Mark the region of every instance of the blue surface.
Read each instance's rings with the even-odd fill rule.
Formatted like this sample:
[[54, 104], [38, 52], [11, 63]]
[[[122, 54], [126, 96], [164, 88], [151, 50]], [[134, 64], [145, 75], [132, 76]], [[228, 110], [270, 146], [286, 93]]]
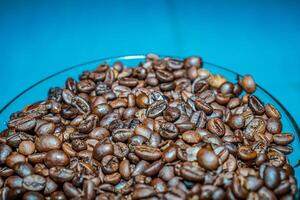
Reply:
[[130, 54], [137, 54], [151, 52], [161, 54], [185, 56], [190, 55], [200, 55], [206, 60], [229, 68], [242, 74], [251, 73], [259, 84], [263, 86], [282, 102], [293, 115], [298, 123], [300, 122], [300, 106], [296, 106], [300, 101], [300, 25], [300, 1], [170, 1], [73, 1], [0, 1], [0, 65], [1, 69], [0, 90], [0, 107], [25, 88], [44, 77], [57, 71], [73, 65], [98, 58]]

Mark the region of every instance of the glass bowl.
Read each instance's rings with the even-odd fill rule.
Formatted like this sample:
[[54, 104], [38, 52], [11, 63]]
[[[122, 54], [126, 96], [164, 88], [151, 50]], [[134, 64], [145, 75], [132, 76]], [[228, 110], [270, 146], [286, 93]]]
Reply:
[[[39, 81], [26, 89], [15, 97], [4, 106], [0, 111], [0, 130], [4, 130], [6, 127], [6, 123], [12, 113], [20, 110], [26, 106], [37, 101], [45, 99], [47, 97], [48, 89], [51, 87], [60, 86], [64, 86], [65, 80], [69, 77], [77, 78], [83, 71], [95, 69], [99, 64], [105, 62], [109, 64], [112, 64], [117, 61], [122, 61], [127, 67], [133, 66], [137, 66], [141, 62], [145, 60], [146, 56], [144, 55], [129, 55], [131, 56], [113, 57], [114, 58], [99, 59], [84, 63], [74, 66], [70, 67], [51, 75]], [[299, 135], [300, 133], [299, 128], [294, 119], [284, 106], [273, 96], [270, 93], [260, 86], [258, 86], [255, 94], [265, 103], [270, 103], [274, 105], [280, 112], [282, 116], [283, 132], [286, 132], [294, 134], [295, 138], [291, 145], [293, 148], [293, 152], [290, 154], [288, 156], [291, 166], [295, 166], [300, 158], [297, 152], [300, 152]], [[234, 82], [238, 76], [242, 76], [241, 75], [226, 68], [212, 64], [204, 61], [204, 67], [213, 73], [220, 74], [227, 78], [227, 80]], [[300, 181], [300, 167], [295, 167], [295, 174], [298, 184]]]

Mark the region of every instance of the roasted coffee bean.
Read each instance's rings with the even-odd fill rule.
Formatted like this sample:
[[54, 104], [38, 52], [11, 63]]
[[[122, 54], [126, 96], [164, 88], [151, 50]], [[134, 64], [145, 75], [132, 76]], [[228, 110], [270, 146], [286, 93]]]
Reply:
[[65, 195], [69, 198], [74, 198], [80, 196], [80, 192], [70, 183], [69, 182], [65, 182], [63, 185], [63, 190]]
[[7, 186], [11, 188], [21, 188], [23, 184], [23, 178], [22, 178], [18, 176], [9, 176], [6, 180], [6, 184], [5, 182], [6, 186]]
[[105, 128], [101, 127], [98, 127], [94, 129], [89, 133], [89, 137], [93, 139], [101, 140], [110, 136], [110, 135], [109, 131]]
[[45, 195], [49, 195], [53, 192], [57, 190], [58, 186], [51, 178], [47, 177], [46, 179], [46, 183], [45, 187], [44, 192]]
[[39, 137], [36, 138], [35, 143], [35, 148], [40, 152], [47, 152], [51, 150], [60, 149], [62, 144], [61, 140], [57, 137], [55, 135], [51, 135], [47, 134], [48, 135], [43, 135]]
[[274, 144], [275, 143], [279, 145], [286, 145], [291, 143], [294, 139], [294, 135], [286, 133], [281, 133], [273, 135]]
[[163, 83], [168, 82], [170, 82], [174, 80], [174, 75], [170, 72], [163, 70], [157, 70], [156, 73], [156, 77], [159, 81]]
[[119, 84], [125, 86], [133, 88], [134, 87], [138, 84], [138, 80], [134, 78], [122, 77], [123, 78], [119, 79]]
[[85, 79], [87, 80], [81, 80], [81, 81], [77, 83], [77, 88], [79, 92], [88, 93], [89, 93], [95, 89], [96, 88], [96, 84], [91, 80], [89, 79]]
[[169, 146], [167, 149], [166, 149], [163, 151], [162, 156], [163, 160], [168, 163], [170, 163], [176, 160], [177, 159], [177, 155], [176, 150], [177, 152], [177, 147], [174, 145]]
[[246, 161], [255, 159], [257, 155], [257, 153], [256, 152], [252, 150], [250, 146], [240, 146], [238, 150], [238, 155], [242, 160], [246, 160]]
[[233, 129], [239, 129], [243, 128], [245, 124], [245, 120], [243, 116], [244, 115], [234, 115], [230, 116], [230, 117], [228, 121], [228, 125]]
[[213, 151], [208, 147], [204, 147], [200, 149], [197, 154], [197, 159], [200, 166], [208, 170], [214, 170], [218, 168], [219, 164], [219, 159]]
[[27, 192], [23, 195], [22, 200], [44, 200], [44, 196], [38, 192], [30, 191]]
[[113, 145], [114, 149], [113, 147], [114, 150], [113, 153], [117, 158], [121, 160], [126, 157], [127, 157], [127, 156], [129, 153], [129, 148], [125, 143], [117, 142], [118, 143], [114, 143]]
[[186, 143], [195, 144], [200, 142], [201, 141], [201, 137], [200, 136], [197, 132], [193, 131], [187, 131], [182, 134], [182, 138]]
[[265, 111], [263, 103], [261, 102], [259, 98], [253, 95], [249, 97], [249, 101], [248, 104], [252, 111], [257, 114], [260, 115], [262, 115], [264, 112]]
[[20, 162], [25, 162], [26, 160], [25, 156], [23, 156], [23, 155], [16, 152], [12, 152], [6, 159], [6, 163], [5, 163], [8, 167], [13, 168], [14, 165]]
[[4, 143], [0, 143], [0, 163], [1, 165], [4, 164], [9, 155], [13, 152], [12, 151], [11, 147], [7, 145]]
[[163, 167], [164, 163], [162, 160], [158, 160], [156, 161], [151, 164], [144, 170], [143, 174], [147, 176], [153, 176], [157, 174], [160, 170]]
[[149, 118], [154, 118], [162, 114], [162, 113], [167, 107], [167, 103], [163, 100], [159, 100], [155, 102], [148, 107], [146, 114]]
[[45, 164], [49, 167], [61, 166], [65, 166], [69, 164], [70, 160], [69, 158], [63, 151], [59, 150], [52, 150], [48, 152], [45, 157]]
[[198, 128], [204, 128], [207, 122], [207, 118], [206, 114], [202, 111], [197, 111], [193, 113], [191, 117], [191, 123], [196, 124], [194, 125]]
[[102, 159], [102, 158], [107, 155], [113, 155], [114, 151], [114, 146], [110, 143], [104, 143], [98, 142], [94, 148], [93, 151], [93, 158], [99, 161], [100, 163]]
[[144, 160], [150, 161], [154, 161], [159, 159], [161, 156], [162, 155], [160, 150], [157, 148], [151, 147], [144, 145], [139, 145], [135, 147], [135, 154], [139, 157]]
[[257, 135], [264, 134], [266, 130], [266, 124], [264, 120], [260, 118], [254, 118], [246, 127], [243, 132], [244, 132], [246, 138], [250, 140], [254, 140], [254, 136]]
[[214, 134], [218, 135], [219, 136], [223, 136], [225, 133], [225, 128], [224, 124], [221, 119], [217, 118], [211, 118], [213, 119], [209, 119], [207, 123], [207, 129]]
[[119, 167], [119, 162], [117, 158], [115, 156], [111, 155], [107, 155], [105, 156], [104, 156], [101, 162], [103, 172], [109, 174], [113, 173], [117, 171], [118, 171]]
[[35, 149], [35, 144], [31, 141], [22, 141], [19, 145], [19, 149], [18, 147], [19, 153], [20, 153], [24, 155], [30, 155], [34, 153]]
[[80, 151], [86, 150], [87, 149], [87, 145], [86, 142], [79, 139], [76, 139], [72, 141], [72, 147], [75, 151], [79, 152]]
[[24, 177], [28, 176], [34, 173], [34, 169], [33, 168], [29, 163], [24, 162], [20, 162], [14, 165], [15, 174], [16, 172], [19, 176]]
[[204, 170], [200, 168], [198, 164], [194, 162], [184, 162], [180, 170], [181, 176], [185, 179], [191, 181], [200, 181], [200, 182], [204, 180], [204, 176], [205, 174]]
[[51, 200], [53, 199], [54, 200], [67, 200], [67, 198], [62, 191], [56, 191], [52, 193], [51, 194]]
[[74, 172], [73, 170], [61, 167], [52, 167], [49, 172], [50, 178], [57, 182], [66, 182], [72, 180], [72, 179], [74, 176]]
[[155, 191], [152, 187], [144, 185], [146, 186], [144, 187], [142, 187], [134, 189], [132, 194], [132, 198], [133, 200], [140, 199], [144, 199], [149, 198], [153, 196], [155, 196]]
[[280, 121], [278, 119], [274, 118], [271, 118], [267, 120], [267, 123], [266, 128], [268, 131], [269, 132], [273, 134], [280, 133], [282, 129], [282, 125]]
[[264, 183], [269, 189], [273, 189], [277, 187], [280, 183], [280, 175], [279, 170], [276, 169], [278, 168], [271, 166], [267, 166], [264, 171], [263, 177]]
[[175, 107], [168, 107], [163, 113], [164, 119], [169, 122], [175, 122], [178, 118], [179, 120], [180, 114], [181, 114], [179, 109]]
[[253, 76], [247, 75], [245, 75], [242, 79], [240, 84], [245, 91], [250, 94], [254, 92], [255, 92], [256, 88], [256, 85], [252, 77]]
[[132, 130], [128, 129], [115, 129], [112, 134], [112, 137], [115, 142], [125, 142], [130, 138], [134, 135], [132, 134], [134, 134]]
[[179, 131], [177, 127], [178, 127], [178, 124], [176, 125], [172, 123], [166, 122], [167, 123], [163, 123], [160, 125], [159, 132], [161, 136], [162, 137], [166, 139], [173, 139], [177, 138], [178, 134]]
[[204, 101], [200, 99], [196, 99], [195, 102], [195, 108], [196, 106], [197, 110], [201, 110], [205, 112], [205, 114], [209, 114], [208, 115], [212, 113], [213, 112], [213, 108], [208, 104], [204, 102]]
[[265, 107], [265, 114], [270, 118], [280, 119], [281, 117], [280, 113], [279, 112], [274, 106], [270, 104], [266, 104]]
[[23, 186], [26, 190], [35, 191], [39, 191], [43, 190], [46, 184], [46, 179], [43, 177], [39, 175], [31, 174], [33, 175], [26, 176], [23, 180]]

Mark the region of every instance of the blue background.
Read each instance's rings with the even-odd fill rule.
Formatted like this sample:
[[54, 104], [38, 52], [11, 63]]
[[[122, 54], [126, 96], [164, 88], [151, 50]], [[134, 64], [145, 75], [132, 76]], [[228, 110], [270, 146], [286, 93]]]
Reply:
[[256, 82], [263, 86], [283, 103], [299, 123], [300, 119], [300, 106], [296, 106], [300, 101], [300, 1], [242, 1], [174, 1], [170, 0], [158, 1], [115, 1], [77, 1], [73, 0], [39, 1], [8, 1], [0, 1], [0, 65], [1, 69], [0, 88], [0, 107], [24, 89], [42, 78], [57, 71], [73, 65], [98, 58], [152, 52], [165, 55], [176, 55], [181, 56], [200, 55], [207, 61], [227, 67], [242, 74], [251, 73], [255, 78]]

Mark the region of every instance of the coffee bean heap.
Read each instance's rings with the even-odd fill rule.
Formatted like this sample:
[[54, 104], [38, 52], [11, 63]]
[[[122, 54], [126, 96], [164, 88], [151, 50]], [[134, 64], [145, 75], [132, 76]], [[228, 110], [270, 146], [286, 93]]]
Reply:
[[111, 67], [107, 64], [102, 64], [93, 71], [86, 71], [81, 74], [78, 81], [71, 78], [67, 79], [63, 88], [56, 87], [49, 90], [47, 99], [26, 107], [21, 111], [12, 114], [6, 130], [2, 131], [0, 142], [0, 199], [37, 199], [83, 199], [88, 200], [135, 199], [166, 199], [171, 200], [188, 199], [192, 200], [205, 199], [221, 200], [226, 199], [246, 199], [250, 200], [265, 199], [278, 199], [282, 200], [293, 199], [297, 191], [297, 185], [293, 169], [285, 156], [294, 150], [288, 145], [295, 139], [292, 133], [282, 133], [281, 115], [272, 104], [265, 104], [254, 94], [256, 87], [254, 80], [250, 75], [239, 78], [236, 83], [229, 82], [223, 76], [211, 73], [202, 67], [203, 63], [201, 57], [189, 57], [182, 61], [168, 57], [160, 58], [156, 55], [150, 53], [144, 62], [133, 68], [127, 68], [120, 62], [114, 63]]

